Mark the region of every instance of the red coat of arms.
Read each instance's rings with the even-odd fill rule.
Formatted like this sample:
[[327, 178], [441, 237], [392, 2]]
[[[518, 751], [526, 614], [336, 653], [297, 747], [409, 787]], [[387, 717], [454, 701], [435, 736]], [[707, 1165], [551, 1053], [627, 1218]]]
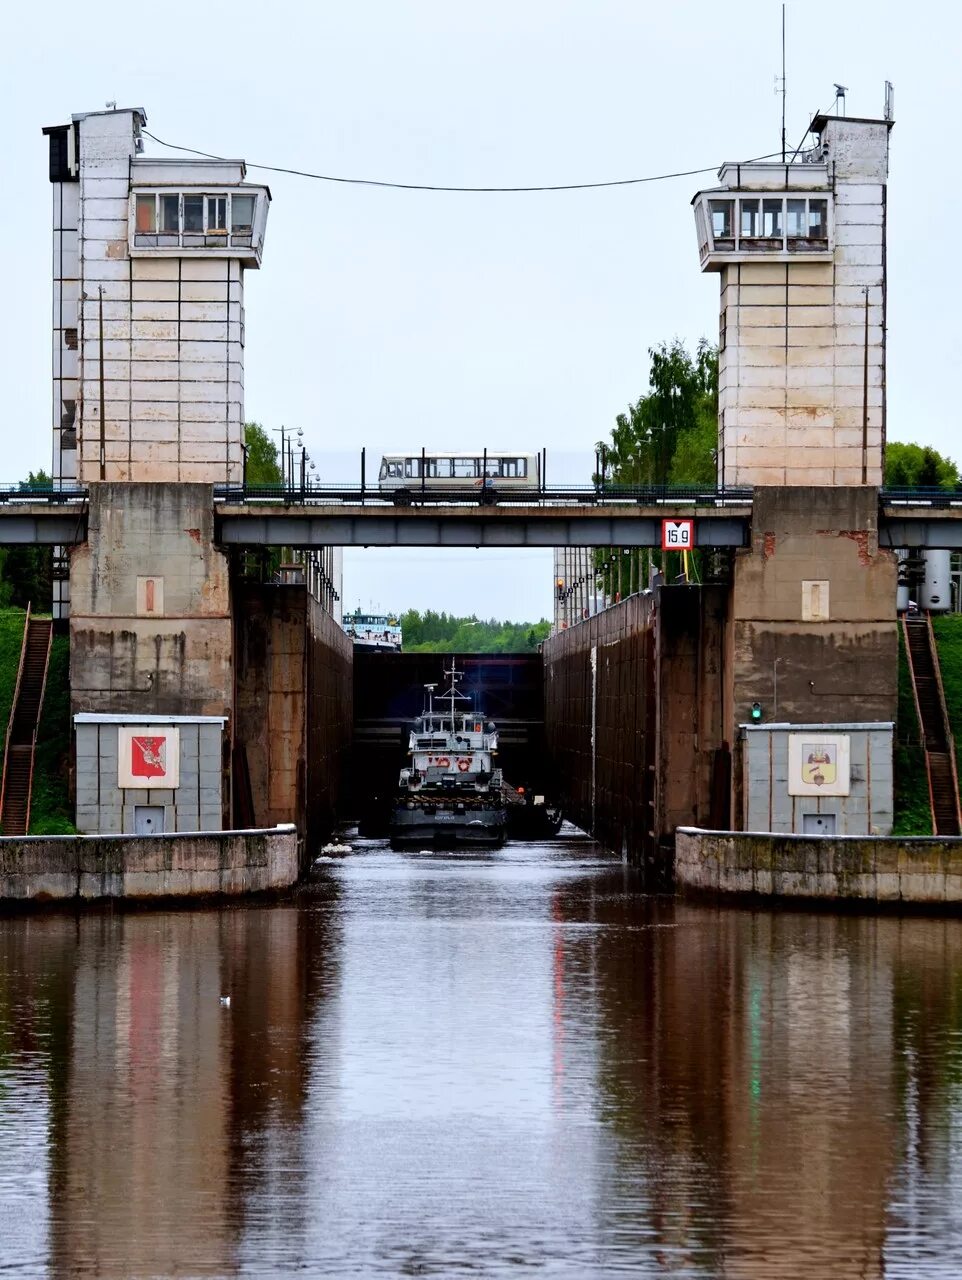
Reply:
[[130, 772], [133, 777], [164, 777], [167, 773], [167, 736], [135, 736], [131, 738], [131, 757]]

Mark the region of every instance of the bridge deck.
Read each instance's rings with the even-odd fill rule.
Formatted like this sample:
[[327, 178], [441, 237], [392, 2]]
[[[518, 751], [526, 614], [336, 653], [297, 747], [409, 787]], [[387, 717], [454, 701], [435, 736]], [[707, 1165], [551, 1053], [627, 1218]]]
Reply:
[[[246, 501], [234, 501], [236, 490], [214, 502], [218, 541], [233, 546], [432, 546], [549, 547], [572, 546], [659, 546], [662, 519], [694, 518], [696, 546], [735, 547], [747, 545], [752, 509], [749, 498], [721, 493], [704, 501], [672, 494], [657, 498], [613, 499], [589, 490], [547, 496], [528, 505], [511, 502], [485, 506], [469, 503], [440, 503], [419, 497], [411, 507], [398, 508], [374, 495], [361, 502], [355, 492], [302, 494], [295, 490], [287, 495], [250, 495]], [[0, 489], [0, 545], [74, 545], [87, 538], [87, 490], [35, 493], [18, 488]], [[878, 513], [882, 546], [962, 549], [962, 492], [905, 490], [883, 492]]]
[[604, 546], [660, 546], [663, 518], [694, 518], [697, 546], [736, 547], [747, 545], [750, 505], [720, 508], [665, 503], [652, 506], [502, 506], [437, 505], [396, 508], [385, 506], [308, 506], [266, 507], [262, 504], [218, 504], [216, 511], [217, 540], [226, 545], [283, 545], [307, 548], [328, 546], [519, 547]]

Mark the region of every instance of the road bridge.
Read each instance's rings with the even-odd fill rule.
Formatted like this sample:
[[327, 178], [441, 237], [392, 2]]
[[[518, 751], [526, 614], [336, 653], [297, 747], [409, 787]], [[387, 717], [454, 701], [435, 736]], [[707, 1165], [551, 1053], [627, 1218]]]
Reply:
[[[476, 494], [453, 502], [450, 495], [416, 495], [410, 507], [395, 507], [391, 501], [360, 486], [299, 489], [214, 489], [217, 541], [227, 546], [342, 546], [471, 547], [661, 546], [661, 520], [693, 518], [696, 547], [739, 547], [748, 545], [753, 506], [749, 490], [604, 489], [588, 487], [539, 491], [535, 494], [499, 496], [495, 503], [481, 502]], [[74, 545], [87, 540], [87, 488], [49, 489], [0, 486], [0, 545]], [[887, 489], [880, 492], [879, 529], [882, 546], [962, 550], [962, 492], [938, 489]]]

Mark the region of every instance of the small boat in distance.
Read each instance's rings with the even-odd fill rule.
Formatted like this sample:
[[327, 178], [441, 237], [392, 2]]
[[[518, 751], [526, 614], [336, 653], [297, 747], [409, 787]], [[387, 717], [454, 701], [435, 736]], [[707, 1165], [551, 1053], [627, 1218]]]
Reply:
[[402, 646], [402, 632], [399, 620], [396, 616], [386, 614], [362, 613], [359, 609], [343, 616], [342, 625], [347, 635], [351, 638], [356, 649], [372, 652], [383, 652], [400, 653]]
[[435, 699], [436, 684], [425, 684], [425, 707], [408, 734], [408, 764], [402, 768], [390, 825], [392, 848], [433, 844], [499, 848], [505, 841], [507, 821], [502, 775], [497, 763], [498, 739], [496, 726], [470, 707], [471, 699], [457, 689], [463, 673], [457, 670], [454, 658], [444, 672], [449, 687]]

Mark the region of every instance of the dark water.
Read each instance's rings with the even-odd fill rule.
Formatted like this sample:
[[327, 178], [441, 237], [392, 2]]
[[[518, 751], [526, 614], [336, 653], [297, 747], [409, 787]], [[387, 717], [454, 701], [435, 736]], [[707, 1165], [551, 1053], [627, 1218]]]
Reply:
[[574, 1276], [872, 1277], [962, 1276], [962, 921], [741, 912], [640, 897], [629, 873], [585, 843], [572, 839], [475, 858], [392, 854], [373, 842], [319, 868], [317, 882], [296, 904], [171, 913], [58, 915], [0, 920], [0, 1271], [53, 1275]]

